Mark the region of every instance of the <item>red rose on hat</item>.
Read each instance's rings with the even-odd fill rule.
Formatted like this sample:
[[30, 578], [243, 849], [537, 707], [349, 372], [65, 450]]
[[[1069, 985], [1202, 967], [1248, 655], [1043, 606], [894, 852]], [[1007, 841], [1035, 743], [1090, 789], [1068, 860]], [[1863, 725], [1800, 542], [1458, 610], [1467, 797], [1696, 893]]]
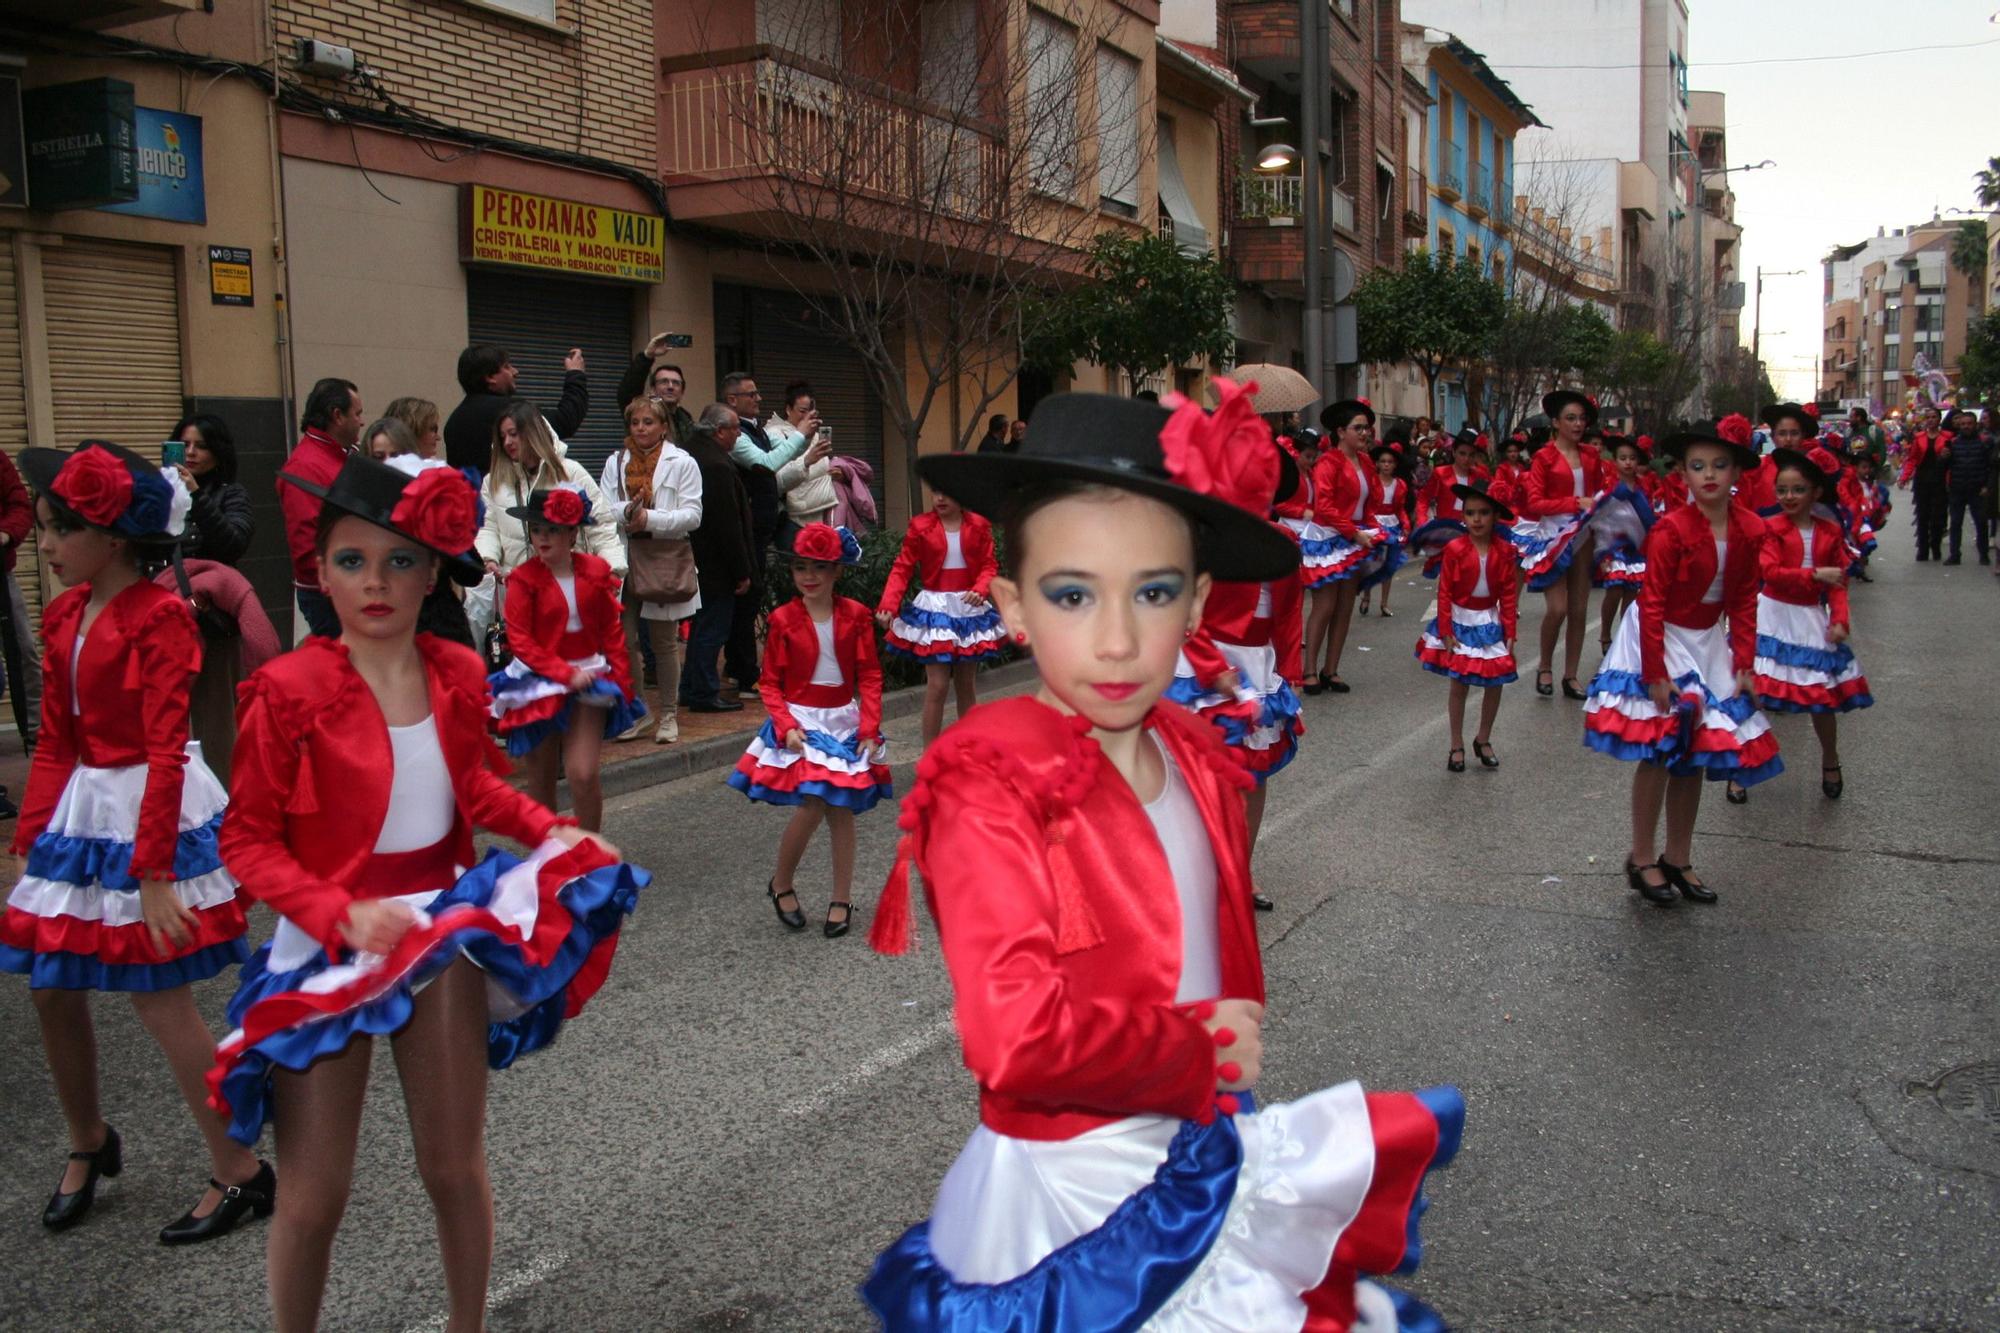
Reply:
[[1167, 472], [1179, 485], [1261, 515], [1270, 509], [1281, 471], [1268, 426], [1256, 413], [1252, 401], [1255, 383], [1240, 386], [1224, 378], [1214, 381], [1220, 400], [1213, 415], [1186, 399], [1175, 396], [1166, 404], [1176, 409], [1159, 436]]
[[816, 562], [837, 564], [841, 562], [843, 554], [843, 545], [835, 529], [825, 523], [812, 523], [801, 528], [793, 538], [792, 553], [797, 557]]
[[575, 491], [567, 488], [558, 488], [548, 493], [543, 504], [543, 515], [549, 523], [564, 526], [578, 526], [584, 521], [585, 511], [582, 496]]
[[1746, 447], [1750, 444], [1752, 428], [1747, 418], [1739, 413], [1732, 413], [1717, 422], [1715, 433], [1718, 437], [1736, 445]]
[[129, 506], [135, 484], [125, 463], [108, 451], [92, 446], [85, 446], [74, 451], [60, 469], [51, 485], [54, 495], [87, 522], [98, 527], [109, 527]]
[[1817, 402], [1810, 402], [1803, 405], [1801, 410], [1813, 419], [1817, 420], [1820, 414], [1820, 409]]
[[477, 497], [462, 475], [449, 468], [429, 468], [419, 473], [405, 487], [390, 516], [392, 524], [405, 533], [436, 550], [458, 555], [472, 546], [478, 527]]

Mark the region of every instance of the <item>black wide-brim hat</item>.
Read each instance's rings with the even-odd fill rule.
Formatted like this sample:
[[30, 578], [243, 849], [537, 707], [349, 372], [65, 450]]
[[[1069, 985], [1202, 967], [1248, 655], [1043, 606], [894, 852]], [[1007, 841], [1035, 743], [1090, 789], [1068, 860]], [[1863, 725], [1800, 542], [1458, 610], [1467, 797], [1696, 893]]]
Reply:
[[1323, 408], [1320, 414], [1320, 424], [1329, 438], [1336, 437], [1339, 430], [1358, 416], [1366, 416], [1371, 425], [1376, 422], [1377, 416], [1371, 405], [1358, 399], [1343, 399], [1330, 404]]
[[1481, 499], [1494, 507], [1497, 519], [1512, 520], [1517, 516], [1510, 506], [1494, 497], [1486, 487], [1468, 483], [1454, 483], [1452, 487], [1453, 494], [1462, 502], [1471, 499]]
[[1788, 468], [1797, 470], [1825, 496], [1831, 494], [1833, 489], [1833, 479], [1803, 451], [1781, 448], [1773, 451], [1770, 457], [1774, 467], [1774, 474]]
[[1035, 407], [1021, 451], [1012, 454], [976, 453], [931, 454], [917, 460], [920, 477], [970, 510], [990, 519], [1003, 519], [1021, 494], [1039, 484], [1073, 482], [1129, 491], [1162, 502], [1187, 516], [1195, 527], [1198, 566], [1223, 582], [1262, 582], [1296, 575], [1300, 561], [1298, 545], [1263, 516], [1178, 484], [1167, 470], [1160, 435], [1173, 413], [1157, 404], [1104, 394], [1064, 393], [1045, 398]]
[[1279, 478], [1274, 497], [1274, 505], [1286, 503], [1298, 494], [1303, 484], [1302, 472], [1296, 459], [1288, 448], [1278, 447], [1279, 463]]
[[[22, 449], [16, 460], [18, 469], [27, 485], [37, 495], [46, 499], [67, 517], [95, 530], [146, 547], [163, 551], [177, 543], [179, 538], [163, 532], [137, 535], [110, 526], [90, 522], [53, 491], [51, 484], [75, 451], [40, 447]], [[133, 450], [109, 441], [91, 439], [80, 442], [78, 448], [93, 447], [106, 451], [123, 463], [143, 473], [158, 473], [160, 467]]]
[[391, 516], [406, 487], [417, 478], [359, 453], [350, 453], [330, 486], [323, 487], [280, 470], [278, 480], [322, 499], [325, 504], [403, 537], [439, 555], [448, 572], [466, 575], [475, 583], [483, 572], [483, 563], [469, 553], [443, 550], [392, 521]]
[[532, 492], [526, 505], [511, 506], [505, 511], [507, 515], [527, 523], [577, 530], [590, 521], [590, 510], [588, 501], [579, 495], [583, 505], [581, 516], [574, 523], [567, 523], [548, 517], [545, 506], [553, 491], [546, 489]]
[[1798, 420], [1804, 435], [1807, 439], [1816, 438], [1820, 432], [1820, 425], [1818, 420], [1797, 403], [1780, 403], [1765, 408], [1760, 414], [1762, 424], [1774, 430], [1779, 422], [1788, 418]]
[[1573, 403], [1581, 405], [1585, 409], [1587, 426], [1596, 424], [1598, 417], [1598, 408], [1588, 395], [1575, 390], [1559, 389], [1546, 394], [1541, 401], [1542, 409], [1552, 427], [1564, 408]]
[[1740, 469], [1747, 471], [1758, 466], [1761, 456], [1750, 446], [1733, 442], [1718, 435], [1708, 429], [1695, 428], [1681, 431], [1669, 436], [1660, 447], [1662, 452], [1675, 459], [1684, 462], [1687, 449], [1698, 444], [1714, 445], [1730, 451]]

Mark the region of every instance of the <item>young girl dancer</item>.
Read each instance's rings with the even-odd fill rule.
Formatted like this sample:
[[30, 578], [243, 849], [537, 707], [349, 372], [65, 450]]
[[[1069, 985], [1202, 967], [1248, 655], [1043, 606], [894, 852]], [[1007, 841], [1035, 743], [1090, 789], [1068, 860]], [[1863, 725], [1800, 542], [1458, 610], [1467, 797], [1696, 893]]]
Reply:
[[[1646, 545], [1647, 572], [1638, 599], [1626, 613], [1601, 670], [1592, 683], [1585, 719], [1585, 744], [1616, 758], [1638, 761], [1632, 792], [1632, 842], [1625, 866], [1629, 884], [1649, 902], [1668, 907], [1679, 897], [1706, 904], [1717, 901], [1717, 894], [1692, 872], [1692, 840], [1704, 776], [1754, 785], [1783, 771], [1776, 739], [1755, 706], [1753, 665], [1757, 639], [1757, 592], [1762, 521], [1730, 497], [1742, 468], [1755, 460], [1748, 446], [1699, 430], [1670, 437], [1662, 447], [1684, 464], [1694, 502], [1671, 511], [1654, 525]], [[1663, 805], [1667, 821], [1664, 847], [1655, 842]]]
[[1645, 573], [1643, 541], [1654, 511], [1646, 480], [1653, 475], [1647, 467], [1648, 449], [1638, 441], [1618, 434], [1603, 437], [1614, 461], [1613, 485], [1625, 488], [1637, 503], [1644, 505], [1643, 525], [1634, 539], [1602, 543], [1591, 585], [1604, 590], [1600, 612], [1601, 650], [1608, 653], [1614, 629], [1624, 609], [1636, 595]]
[[846, 935], [851, 925], [856, 816], [893, 794], [881, 725], [881, 673], [868, 608], [835, 592], [839, 568], [859, 563], [861, 547], [852, 534], [816, 522], [797, 531], [792, 542], [789, 570], [799, 595], [770, 614], [760, 692], [769, 716], [727, 780], [754, 801], [797, 807], [781, 838], [776, 869], [766, 891], [780, 920], [791, 930], [804, 929], [807, 923], [794, 889], [794, 875], [822, 820], [830, 826], [834, 890], [822, 931], [828, 939]]
[[1376, 418], [1371, 406], [1362, 400], [1346, 400], [1329, 405], [1320, 417], [1330, 437], [1313, 469], [1314, 520], [1331, 533], [1328, 559], [1308, 585], [1313, 591], [1306, 627], [1304, 658], [1307, 669], [1316, 673], [1306, 684], [1306, 693], [1348, 693], [1351, 687], [1339, 677], [1340, 662], [1351, 622], [1359, 580], [1368, 570], [1371, 553], [1382, 537], [1370, 518], [1376, 485], [1374, 465], [1367, 455], [1372, 442]]
[[588, 502], [581, 491], [562, 487], [532, 492], [527, 504], [509, 509], [526, 527], [532, 553], [508, 578], [504, 611], [511, 662], [491, 677], [492, 711], [510, 756], [528, 758], [528, 795], [553, 809], [559, 774], [569, 778], [572, 810], [582, 828], [596, 832], [601, 826], [600, 753], [605, 739], [618, 736], [645, 716], [645, 705], [633, 696], [617, 577], [605, 560], [575, 549], [579, 529], [589, 516]]
[[1577, 681], [1587, 621], [1595, 541], [1584, 527], [1594, 500], [1604, 488], [1607, 473], [1598, 450], [1583, 439], [1597, 418], [1597, 407], [1588, 396], [1571, 390], [1559, 390], [1545, 396], [1542, 405], [1552, 424], [1551, 438], [1535, 454], [1512, 503], [1525, 520], [1514, 529], [1529, 590], [1543, 592], [1545, 611], [1540, 630], [1536, 693], [1544, 697], [1553, 695], [1553, 656], [1558, 639], [1564, 640], [1563, 695], [1577, 701], [1587, 697]]
[[1501, 700], [1501, 688], [1517, 679], [1514, 651], [1518, 625], [1518, 555], [1513, 545], [1495, 536], [1496, 521], [1513, 519], [1512, 513], [1481, 488], [1460, 483], [1455, 488], [1467, 531], [1444, 548], [1440, 563], [1435, 617], [1426, 624], [1415, 653], [1425, 669], [1449, 678], [1448, 709], [1451, 738], [1447, 767], [1453, 773], [1465, 771], [1464, 713], [1470, 688], [1482, 688], [1482, 703], [1472, 750], [1485, 768], [1501, 766], [1491, 744], [1491, 733]]
[[1229, 492], [1269, 454], [1213, 447], [1218, 434], [1191, 419], [1176, 433], [1166, 407], [1103, 395], [1065, 394], [1042, 401], [1021, 455], [935, 455], [919, 463], [929, 480], [1006, 524], [1009, 575], [992, 585], [1010, 632], [1033, 647], [1040, 692], [980, 706], [927, 753], [900, 822], [907, 831], [872, 936], [885, 953], [908, 947], [908, 864], [920, 868], [952, 981], [965, 1061], [979, 1084], [980, 1123], [941, 1185], [932, 1214], [879, 1257], [862, 1295], [889, 1330], [1212, 1328], [1348, 1330], [1360, 1316], [1398, 1323], [1387, 1294], [1356, 1277], [1411, 1262], [1421, 1177], [1455, 1151], [1464, 1106], [1454, 1091], [1369, 1095], [1353, 1082], [1259, 1110], [1249, 1092], [1260, 1074], [1263, 991], [1240, 790], [1249, 781], [1211, 727], [1160, 701], [1214, 577], [1251, 584], [1290, 577], [1297, 553], [1266, 520], [1196, 486]]
[[225, 1234], [250, 1212], [269, 1214], [274, 1184], [271, 1168], [228, 1139], [204, 1105], [203, 1077], [215, 1046], [188, 987], [246, 958], [244, 911], [214, 843], [227, 799], [218, 781], [188, 740], [190, 693], [201, 659], [200, 636], [185, 601], [141, 576], [138, 551], [170, 546], [183, 530], [191, 500], [181, 478], [116, 445], [89, 440], [72, 453], [31, 447], [20, 454], [19, 469], [36, 495], [37, 549], [44, 566], [68, 589], [45, 607], [41, 725], [13, 847], [26, 863], [0, 920], [0, 970], [27, 974], [46, 1056], [70, 1139], [69, 1163], [41, 1218], [53, 1231], [73, 1227], [89, 1214], [99, 1179], [121, 1174], [122, 1139], [101, 1114], [91, 991], [126, 991], [142, 1024], [161, 1048], [210, 1151], [210, 1189], [187, 1215], [160, 1232], [164, 1243], [201, 1241]]
[[1839, 522], [1814, 512], [1830, 492], [1829, 472], [1839, 464], [1827, 450], [1815, 449], [1808, 455], [1784, 448], [1770, 456], [1776, 472], [1775, 493], [1782, 512], [1765, 523], [1761, 560], [1763, 587], [1759, 597], [1755, 667], [1757, 693], [1765, 710], [1809, 713], [1822, 754], [1822, 791], [1830, 799], [1839, 799], [1844, 789], [1837, 734], [1839, 714], [1872, 706], [1868, 684], [1848, 643], [1851, 625], [1846, 587], [1848, 550]]
[[[476, 530], [474, 491], [455, 471], [434, 468], [413, 477], [355, 455], [326, 488], [293, 482], [324, 499], [316, 533], [320, 571], [342, 630], [267, 663], [244, 684], [223, 857], [251, 894], [279, 913], [276, 935], [246, 966], [209, 1082], [212, 1103], [239, 1142], [255, 1143], [267, 1118], [275, 1121], [278, 1167], [285, 1178], [266, 1252], [275, 1327], [286, 1332], [316, 1327], [335, 1237], [350, 1188], [375, 1036], [391, 1036], [420, 1176], [435, 1213], [452, 1329], [482, 1327], [495, 1226], [483, 1135], [487, 1071], [547, 1044], [604, 980], [621, 923], [647, 879], [605, 844], [509, 786], [503, 760], [487, 738], [486, 678], [479, 657], [464, 647], [414, 631], [427, 588]], [[495, 849], [474, 867], [473, 830], [486, 829], [536, 848], [525, 861]]]
[[1393, 444], [1384, 444], [1370, 451], [1376, 472], [1372, 506], [1372, 520], [1376, 530], [1382, 534], [1385, 551], [1378, 567], [1363, 578], [1358, 599], [1358, 614], [1367, 615], [1372, 591], [1379, 586], [1381, 590], [1380, 616], [1391, 619], [1390, 599], [1394, 575], [1404, 561], [1404, 545], [1414, 528], [1414, 489], [1405, 477], [1403, 456]]
[[[930, 512], [912, 518], [878, 604], [875, 620], [886, 632], [885, 651], [924, 663], [926, 689], [922, 717], [922, 742], [927, 749], [942, 728], [947, 692], [955, 692], [959, 718], [976, 703], [977, 663], [998, 657], [1003, 630], [986, 594], [997, 571], [990, 523], [977, 515], [965, 513], [955, 500], [937, 491]], [[923, 586], [907, 606], [901, 601], [914, 572]]]

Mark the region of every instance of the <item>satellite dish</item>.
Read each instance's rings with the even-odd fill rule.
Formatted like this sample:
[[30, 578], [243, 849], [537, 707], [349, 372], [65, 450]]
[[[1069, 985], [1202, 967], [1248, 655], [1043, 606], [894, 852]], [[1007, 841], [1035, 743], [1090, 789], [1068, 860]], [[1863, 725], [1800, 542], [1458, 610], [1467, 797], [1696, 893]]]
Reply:
[[1332, 274], [1333, 287], [1332, 300], [1337, 304], [1347, 301], [1351, 296], [1356, 284], [1356, 272], [1353, 262], [1345, 251], [1336, 246], [1333, 251]]

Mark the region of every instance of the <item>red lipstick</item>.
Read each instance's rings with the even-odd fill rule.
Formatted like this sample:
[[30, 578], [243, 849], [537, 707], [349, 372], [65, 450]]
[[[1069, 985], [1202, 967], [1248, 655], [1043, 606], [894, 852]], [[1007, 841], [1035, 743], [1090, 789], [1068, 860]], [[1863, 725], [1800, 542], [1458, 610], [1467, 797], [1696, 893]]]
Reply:
[[1120, 702], [1133, 696], [1139, 690], [1139, 685], [1135, 683], [1099, 683], [1091, 685], [1093, 689], [1103, 697], [1114, 702]]

